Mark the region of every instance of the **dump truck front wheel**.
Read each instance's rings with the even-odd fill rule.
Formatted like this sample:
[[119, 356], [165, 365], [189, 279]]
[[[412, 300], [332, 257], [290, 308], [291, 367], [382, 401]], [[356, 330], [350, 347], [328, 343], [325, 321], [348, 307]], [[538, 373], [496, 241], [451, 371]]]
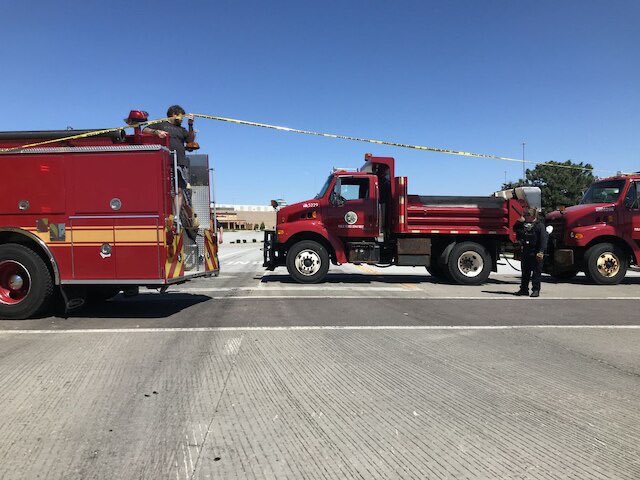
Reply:
[[288, 251], [286, 257], [286, 263], [289, 274], [295, 280], [300, 283], [305, 283], [309, 284], [322, 282], [325, 278], [329, 267], [329, 255], [324, 246], [314, 241], [309, 240], [305, 240], [294, 244]]
[[601, 243], [590, 247], [585, 254], [585, 273], [588, 279], [597, 284], [618, 284], [624, 279], [627, 269], [627, 258], [623, 250], [614, 244], [608, 243]]

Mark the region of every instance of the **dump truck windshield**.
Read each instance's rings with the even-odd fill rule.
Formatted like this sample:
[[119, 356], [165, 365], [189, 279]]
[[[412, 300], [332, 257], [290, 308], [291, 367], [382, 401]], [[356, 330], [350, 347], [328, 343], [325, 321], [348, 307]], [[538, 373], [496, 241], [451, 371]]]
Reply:
[[321, 190], [314, 198], [318, 199], [323, 197], [326, 193], [329, 187], [333, 177], [334, 176], [330, 175], [329, 176], [326, 181]]
[[612, 203], [617, 201], [625, 185], [625, 180], [611, 180], [594, 183], [590, 186], [580, 203], [581, 204]]

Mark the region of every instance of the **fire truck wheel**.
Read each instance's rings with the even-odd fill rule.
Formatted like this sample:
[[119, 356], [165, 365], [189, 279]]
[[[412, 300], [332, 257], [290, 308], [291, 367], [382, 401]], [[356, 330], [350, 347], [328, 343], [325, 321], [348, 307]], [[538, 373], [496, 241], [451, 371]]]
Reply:
[[476, 285], [484, 283], [487, 279], [491, 271], [491, 258], [485, 247], [475, 242], [461, 242], [453, 247], [450, 253], [447, 265], [450, 278], [455, 283], [463, 285]]
[[627, 269], [627, 259], [623, 251], [618, 247], [610, 243], [600, 243], [589, 248], [585, 254], [585, 273], [589, 280], [597, 284], [618, 284], [624, 279]]
[[51, 275], [44, 261], [32, 250], [22, 245], [14, 244], [0, 245], [0, 318], [9, 319], [24, 319], [32, 317], [45, 310], [52, 299], [54, 287]]
[[289, 274], [295, 280], [300, 283], [318, 283], [324, 280], [329, 268], [329, 255], [326, 249], [320, 244], [314, 241], [307, 240], [296, 243], [288, 250], [286, 258], [286, 263]]

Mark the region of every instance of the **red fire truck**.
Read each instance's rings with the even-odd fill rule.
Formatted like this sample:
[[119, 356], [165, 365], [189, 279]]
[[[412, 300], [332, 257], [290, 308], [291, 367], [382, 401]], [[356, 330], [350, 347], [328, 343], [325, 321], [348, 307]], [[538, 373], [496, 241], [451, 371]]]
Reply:
[[597, 284], [616, 284], [622, 281], [629, 265], [640, 265], [640, 207], [639, 202], [640, 182], [640, 173], [601, 179], [590, 186], [579, 205], [552, 212], [546, 218], [547, 225], [554, 227], [550, 237], [548, 252], [548, 260], [545, 264], [545, 271], [559, 279], [568, 279], [573, 277], [580, 271], [584, 271], [588, 279]]
[[430, 196], [408, 195], [407, 177], [395, 177], [393, 157], [377, 157], [367, 154], [364, 166], [357, 171], [337, 170], [330, 175], [318, 195], [313, 199], [278, 209], [276, 230], [265, 232], [264, 265], [269, 271], [285, 265], [292, 278], [301, 283], [318, 283], [326, 277], [330, 262], [337, 265], [346, 263], [379, 265], [424, 266], [433, 275], [462, 285], [479, 284], [487, 279], [491, 271], [496, 271], [499, 254], [504, 247], [513, 245], [516, 240], [513, 226], [528, 206], [539, 208], [541, 203], [540, 190], [535, 187], [520, 188], [484, 197], [458, 196]]
[[7, 151], [28, 144], [74, 136], [86, 132], [75, 130], [24, 132], [0, 132], [0, 164], [2, 168], [0, 204], [0, 318], [21, 319], [45, 312], [55, 297], [62, 298], [64, 307], [71, 309], [91, 300], [108, 299], [123, 290], [134, 294], [141, 286], [163, 289], [194, 277], [216, 275], [218, 271], [217, 242], [213, 224], [209, 217], [209, 173], [207, 155], [191, 155], [191, 194], [195, 211], [201, 212], [199, 229], [186, 230], [174, 216], [175, 194], [177, 190], [175, 175], [175, 156], [168, 148], [168, 140], [143, 134], [138, 127], [132, 136], [119, 131], [82, 139], [59, 141], [38, 147]]

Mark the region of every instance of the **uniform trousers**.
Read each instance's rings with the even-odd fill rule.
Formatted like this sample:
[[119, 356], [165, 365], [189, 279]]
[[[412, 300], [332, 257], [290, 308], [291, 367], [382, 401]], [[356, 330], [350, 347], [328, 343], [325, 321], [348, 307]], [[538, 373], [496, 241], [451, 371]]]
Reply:
[[521, 263], [521, 271], [522, 275], [521, 280], [521, 290], [528, 290], [529, 281], [531, 280], [532, 286], [532, 290], [539, 291], [541, 285], [542, 261], [538, 260], [535, 253], [523, 252]]

